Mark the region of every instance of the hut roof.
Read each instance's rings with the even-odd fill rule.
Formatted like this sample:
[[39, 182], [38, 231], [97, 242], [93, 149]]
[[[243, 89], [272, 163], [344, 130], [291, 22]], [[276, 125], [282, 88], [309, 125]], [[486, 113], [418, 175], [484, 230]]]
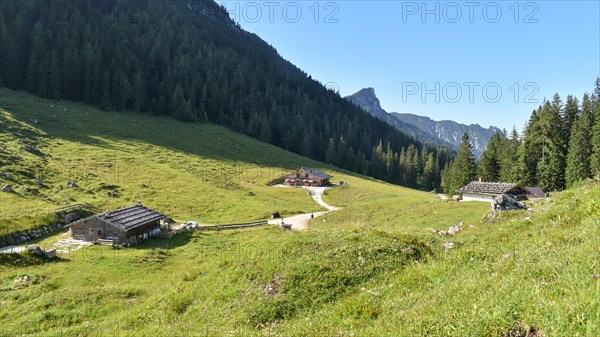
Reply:
[[512, 192], [521, 192], [525, 190], [519, 185], [515, 183], [486, 182], [473, 181], [457, 190], [457, 192], [467, 193], [486, 194], [502, 194]]
[[332, 178], [332, 176], [318, 169], [312, 168], [308, 168], [301, 170], [305, 173], [307, 173], [319, 179], [328, 179]]
[[527, 192], [528, 197], [540, 198], [544, 198], [546, 197], [546, 193], [539, 187], [524, 187]]
[[145, 207], [140, 204], [136, 204], [136, 205], [112, 211], [98, 215], [98, 218], [124, 229], [126, 231], [151, 222], [165, 218], [166, 217], [162, 214], [149, 208]]
[[96, 215], [80, 220], [68, 225], [65, 227], [70, 227], [83, 221], [96, 218], [108, 224], [118, 228], [126, 232], [137, 227], [147, 224], [151, 222], [165, 218], [165, 215], [144, 206], [139, 203], [135, 205]]

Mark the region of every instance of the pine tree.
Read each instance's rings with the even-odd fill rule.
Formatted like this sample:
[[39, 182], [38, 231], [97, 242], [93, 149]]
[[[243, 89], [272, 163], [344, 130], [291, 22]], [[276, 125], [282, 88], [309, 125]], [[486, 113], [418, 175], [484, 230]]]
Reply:
[[325, 162], [329, 164], [334, 164], [336, 161], [337, 157], [337, 153], [335, 143], [333, 139], [334, 138], [330, 138], [325, 157]]
[[591, 144], [591, 137], [589, 125], [591, 124], [592, 115], [590, 98], [588, 94], [585, 94], [583, 98], [582, 115], [576, 119], [571, 130], [570, 140], [571, 139], [567, 158], [566, 179], [567, 186], [571, 186], [576, 181], [590, 177], [591, 173], [590, 168]]
[[509, 138], [505, 139], [501, 150], [500, 167], [500, 176], [499, 180], [503, 182], [511, 182], [516, 183], [520, 181], [519, 170], [519, 163], [518, 150], [520, 145], [520, 141], [519, 136], [514, 125]]
[[592, 135], [591, 139], [592, 147], [592, 152], [590, 162], [591, 176], [600, 178], [600, 77], [598, 77], [595, 83], [594, 96], [593, 94], [594, 99], [592, 100], [593, 104], [593, 117], [594, 123], [592, 129]]
[[261, 128], [260, 135], [260, 139], [264, 142], [270, 143], [272, 139], [271, 127], [269, 121], [265, 116], [262, 123]]
[[556, 190], [560, 190], [564, 188], [564, 176], [565, 166], [564, 153], [560, 128], [558, 111], [552, 108], [551, 104], [546, 101], [541, 110], [539, 117], [540, 128], [541, 152], [541, 157], [537, 165], [537, 182], [542, 189], [549, 191]]
[[423, 181], [423, 186], [428, 189], [436, 189], [437, 179], [439, 175], [439, 165], [436, 157], [431, 152], [427, 159], [424, 169], [422, 181]]
[[561, 116], [561, 129], [563, 136], [565, 146], [568, 148], [571, 134], [571, 130], [576, 119], [580, 113], [579, 108], [579, 103], [576, 97], [568, 94], [566, 103], [563, 112]]
[[405, 153], [404, 160], [401, 164], [403, 173], [404, 173], [404, 177], [403, 184], [409, 186], [415, 186], [417, 182], [418, 154], [418, 150], [415, 146], [411, 144], [407, 149]]
[[463, 135], [461, 144], [453, 163], [452, 169], [452, 173], [450, 177], [450, 189], [449, 194], [456, 190], [472, 181], [476, 178], [476, 166], [475, 157], [473, 153], [472, 144], [470, 143], [468, 134], [465, 132]]
[[454, 190], [452, 188], [452, 170], [453, 162], [451, 161], [447, 162], [441, 172], [441, 186], [444, 192], [449, 195], [453, 195], [454, 194]]
[[383, 179], [385, 175], [385, 162], [383, 145], [381, 139], [378, 145], [373, 149], [371, 159], [371, 175], [376, 178]]
[[519, 165], [519, 182], [524, 185], [531, 186], [537, 186], [537, 164], [541, 156], [542, 143], [539, 117], [542, 108], [540, 107], [533, 111], [523, 133], [523, 139], [518, 149]]
[[498, 181], [500, 177], [500, 151], [502, 144], [502, 139], [498, 133], [495, 133], [490, 139], [487, 146], [482, 155], [478, 164], [478, 173], [481, 178], [485, 181], [494, 182]]

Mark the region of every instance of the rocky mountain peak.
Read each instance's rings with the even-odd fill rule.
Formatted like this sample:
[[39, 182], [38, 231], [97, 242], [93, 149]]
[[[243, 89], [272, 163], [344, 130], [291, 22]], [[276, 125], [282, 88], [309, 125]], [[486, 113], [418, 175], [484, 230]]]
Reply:
[[408, 134], [418, 139], [431, 142], [442, 145], [449, 145], [456, 148], [460, 145], [463, 133], [467, 132], [471, 141], [476, 157], [479, 158], [483, 152], [493, 134], [501, 131], [498, 127], [491, 126], [485, 129], [478, 124], [464, 125], [451, 120], [437, 121], [433, 120], [429, 117], [403, 113], [388, 112], [381, 108], [380, 102], [375, 93], [374, 87], [365, 88], [345, 98], [372, 115], [387, 122], [391, 125]]

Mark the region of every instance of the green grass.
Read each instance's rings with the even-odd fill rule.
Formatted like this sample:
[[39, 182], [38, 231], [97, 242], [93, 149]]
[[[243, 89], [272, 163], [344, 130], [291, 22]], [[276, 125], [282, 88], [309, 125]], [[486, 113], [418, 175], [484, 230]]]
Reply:
[[[89, 203], [103, 210], [133, 204], [137, 199], [181, 221], [194, 220], [209, 224], [239, 222], [265, 219], [274, 211], [290, 214], [322, 210], [301, 190], [268, 188], [267, 183], [297, 167], [320, 165], [315, 162], [216, 126], [183, 123], [167, 117], [153, 117], [132, 113], [104, 112], [88, 106], [63, 101], [46, 104], [30, 95], [3, 90], [3, 102], [0, 108], [0, 171], [13, 173], [13, 181], [0, 177], [0, 185], [13, 183], [16, 193], [0, 193], [0, 235], [17, 230], [35, 227], [45, 221], [56, 207], [80, 203]], [[75, 181], [82, 189], [71, 189], [66, 186], [67, 181]], [[23, 144], [39, 150], [32, 153], [23, 149]], [[38, 186], [35, 178], [43, 178], [44, 185]], [[37, 119], [39, 124], [30, 123], [30, 119]]]
[[[539, 336], [600, 336], [600, 183], [588, 182], [533, 205], [539, 212], [509, 211], [489, 223], [484, 216], [490, 206], [475, 202], [442, 202], [432, 195], [331, 169], [336, 178], [350, 182], [350, 186], [329, 190], [324, 201], [344, 208], [310, 221], [307, 231], [286, 233], [275, 227], [208, 233], [181, 234], [169, 240], [154, 239], [133, 248], [89, 247], [50, 261], [26, 255], [0, 255], [0, 336], [71, 336], [104, 335], [139, 336], [464, 336], [518, 336], [516, 330], [532, 329]], [[21, 125], [30, 118], [39, 118], [38, 132], [49, 132], [53, 138], [40, 139], [40, 151], [51, 154], [45, 167], [81, 156], [88, 161], [96, 156], [129, 168], [135, 163], [147, 163], [133, 178], [115, 182], [100, 174], [77, 180], [85, 190], [76, 192], [61, 187], [68, 177], [63, 170], [50, 171], [47, 187], [40, 190], [49, 197], [2, 195], [2, 210], [25, 210], [36, 205], [49, 210], [61, 203], [63, 193], [76, 199], [71, 202], [89, 202], [105, 208], [140, 199], [176, 218], [220, 222], [262, 218], [274, 209], [301, 212], [319, 209], [303, 191], [267, 188], [268, 176], [236, 182], [233, 188], [221, 181], [197, 179], [190, 168], [212, 163], [230, 168], [262, 166], [272, 158], [281, 159], [278, 169], [293, 167], [297, 161], [318, 164], [217, 127], [185, 124], [160, 117], [144, 117], [131, 113], [108, 113], [69, 103], [59, 102], [80, 112], [53, 111], [62, 122], [54, 123], [36, 108], [4, 105], [1, 119]], [[7, 162], [19, 185], [30, 185], [25, 174], [37, 159], [19, 151], [10, 155], [24, 158], [22, 163]], [[463, 221], [463, 230], [454, 236], [440, 237], [427, 228], [445, 229]], [[102, 185], [119, 185], [120, 198], [102, 196]], [[18, 141], [13, 133], [2, 131], [9, 148], [16, 149]], [[119, 121], [139, 119], [136, 128], [126, 128]], [[38, 242], [43, 246], [56, 241], [57, 235]], [[453, 241], [455, 247], [446, 251], [442, 244]], [[14, 282], [27, 274], [32, 282]], [[171, 127], [175, 132], [160, 133]], [[214, 202], [210, 195], [222, 197]]]

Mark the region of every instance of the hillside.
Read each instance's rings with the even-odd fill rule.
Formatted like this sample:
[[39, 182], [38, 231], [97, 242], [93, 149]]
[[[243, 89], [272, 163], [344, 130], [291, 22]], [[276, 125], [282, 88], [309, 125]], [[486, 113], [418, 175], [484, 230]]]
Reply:
[[428, 117], [405, 113], [387, 112], [382, 108], [373, 88], [367, 88], [361, 90], [354, 94], [345, 98], [375, 117], [385, 121], [399, 130], [412, 136], [420, 140], [444, 146], [449, 146], [456, 150], [461, 142], [461, 137], [465, 132], [468, 134], [477, 158], [481, 157], [484, 150], [490, 139], [494, 133], [501, 133], [502, 131], [496, 127], [483, 128], [477, 124], [465, 125], [449, 120], [439, 121], [435, 121]]
[[[255, 35], [241, 29], [230, 19], [225, 9], [212, 0], [147, 1], [61, 0], [37, 1], [21, 1], [16, 12], [0, 11], [0, 43], [3, 47], [3, 56], [0, 60], [0, 85], [15, 90], [25, 90], [47, 99], [65, 99], [97, 106], [104, 110], [117, 111], [131, 110], [150, 115], [167, 115], [183, 121], [216, 124], [313, 159], [328, 162], [352, 171], [377, 176], [377, 170], [370, 169], [374, 150], [380, 141], [396, 154], [412, 145], [437, 156], [438, 149], [423, 144], [364, 112], [325, 87], [279, 55], [275, 49]], [[59, 10], [61, 19], [59, 24], [35, 13], [52, 13]], [[327, 146], [332, 141], [340, 155], [326, 159]]]
[[[532, 205], [538, 212], [509, 211], [488, 222], [486, 203], [442, 202], [433, 194], [409, 189], [331, 168], [334, 177], [350, 184], [327, 192], [325, 202], [343, 208], [311, 221], [306, 231], [287, 233], [274, 226], [225, 232], [187, 232], [170, 239], [154, 239], [132, 248], [93, 246], [63, 256], [57, 260], [40, 260], [28, 254], [0, 254], [0, 291], [2, 335], [113, 335], [134, 336], [171, 335], [192, 336], [526, 336], [598, 336], [600, 271], [598, 241], [600, 233], [600, 183], [589, 181]], [[29, 95], [9, 92], [1, 109], [2, 171], [12, 173], [18, 194], [0, 194], [2, 213], [52, 208], [65, 202], [88, 202], [107, 208], [140, 200], [178, 219], [214, 222], [261, 218], [276, 208], [286, 214], [320, 209], [303, 191], [267, 187], [269, 166], [281, 171], [302, 164], [325, 166], [217, 126], [182, 123], [169, 118], [126, 112], [104, 112], [77, 103], [40, 101]], [[245, 174], [260, 172], [255, 176], [233, 181], [215, 173], [232, 171], [237, 167]], [[431, 228], [443, 229], [463, 223], [461, 232], [445, 238], [431, 232]], [[39, 166], [44, 169], [44, 186], [36, 186], [31, 173]], [[76, 180], [68, 168], [71, 161], [91, 163], [77, 169]], [[50, 245], [65, 234], [56, 234], [37, 243], [42, 246]], [[109, 197], [102, 187], [109, 185], [120, 192], [118, 198]], [[64, 188], [67, 180], [75, 180], [82, 190]], [[200, 172], [208, 166], [210, 173], [205, 180]], [[454, 244], [450, 249], [443, 248], [448, 241]], [[36, 187], [40, 192], [22, 193]]]
[[[89, 106], [63, 101], [46, 101], [25, 93], [4, 90], [0, 107], [0, 171], [11, 175], [11, 179], [0, 175], [0, 185], [13, 184], [14, 193], [0, 193], [0, 235], [10, 230], [33, 227], [44, 221], [51, 221], [48, 217], [56, 208], [71, 204], [90, 203], [103, 210], [131, 204], [138, 200], [180, 220], [192, 220], [210, 224], [259, 220], [269, 217], [271, 212], [279, 211], [285, 214], [307, 212], [321, 209], [300, 191], [275, 190], [266, 186], [268, 182], [301, 166], [317, 166], [322, 164], [217, 126], [179, 122], [167, 116], [153, 117], [144, 114], [128, 112], [105, 112]], [[67, 188], [68, 181], [76, 183], [80, 188]]]

